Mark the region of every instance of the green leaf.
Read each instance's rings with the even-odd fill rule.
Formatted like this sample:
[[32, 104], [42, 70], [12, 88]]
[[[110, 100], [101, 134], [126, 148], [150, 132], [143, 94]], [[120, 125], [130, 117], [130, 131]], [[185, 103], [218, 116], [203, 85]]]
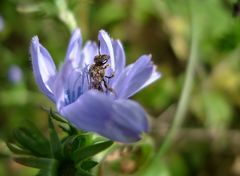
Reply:
[[61, 157], [63, 156], [61, 142], [56, 131], [54, 127], [54, 125], [50, 116], [49, 117], [49, 123], [50, 137], [50, 141], [51, 149], [53, 156], [57, 159], [63, 158]]
[[19, 163], [26, 166], [40, 169], [49, 170], [50, 170], [57, 167], [57, 161], [53, 159], [47, 158], [42, 158], [27, 156], [23, 156], [25, 157], [14, 157], [14, 160]]
[[8, 147], [10, 150], [11, 151], [16, 154], [30, 154], [32, 153], [28, 150], [23, 149], [19, 146], [15, 144], [11, 143], [6, 143]]
[[109, 147], [114, 143], [111, 141], [102, 141], [104, 142], [100, 142], [89, 146], [75, 151], [73, 156], [76, 163], [78, 163], [83, 160], [86, 159], [87, 159], [93, 156]]
[[50, 156], [50, 146], [48, 140], [37, 130], [29, 127], [27, 128], [19, 128], [14, 131], [14, 135], [16, 140], [25, 148], [31, 151], [34, 155], [39, 156], [45, 157]]
[[94, 176], [88, 172], [81, 169], [79, 169], [75, 175], [78, 176]]
[[98, 164], [98, 162], [92, 160], [89, 160], [82, 162], [81, 167], [84, 171], [85, 170], [89, 171], [90, 170]]

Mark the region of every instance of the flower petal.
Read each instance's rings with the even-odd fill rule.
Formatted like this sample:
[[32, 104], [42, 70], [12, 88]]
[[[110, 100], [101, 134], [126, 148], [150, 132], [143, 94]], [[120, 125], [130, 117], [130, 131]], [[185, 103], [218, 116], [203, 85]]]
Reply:
[[50, 55], [46, 49], [39, 43], [39, 40], [37, 36], [36, 36], [32, 38], [30, 49], [30, 54], [31, 54], [33, 70], [36, 81], [38, 85], [42, 92], [46, 95], [54, 102], [55, 102], [55, 99], [53, 93], [53, 87], [56, 77], [56, 68], [51, 56]]
[[113, 47], [112, 44], [111, 39], [107, 33], [106, 31], [102, 30], [99, 31], [98, 39], [100, 42], [100, 54], [106, 54], [110, 56], [110, 60], [109, 61], [112, 69], [115, 70], [116, 66], [114, 55]]
[[156, 66], [154, 66], [154, 68], [150, 77], [144, 84], [144, 85], [141, 86], [136, 92], [137, 92], [149, 85], [154, 82], [158, 79], [161, 78], [161, 73], [160, 73], [156, 71]]
[[56, 98], [56, 102], [58, 111], [61, 111], [62, 107], [72, 103], [78, 99], [78, 97], [88, 90], [89, 86], [88, 88], [87, 71], [84, 69], [79, 69], [73, 68], [72, 60], [67, 60], [64, 64], [59, 73], [55, 82], [54, 90], [54, 94]]
[[126, 62], [125, 53], [122, 45], [120, 41], [118, 40], [113, 40], [112, 43], [114, 53], [115, 65], [116, 63], [115, 68], [116, 66], [115, 71], [122, 71], [124, 69]]
[[140, 139], [141, 133], [147, 131], [147, 124], [146, 115], [143, 109], [136, 103], [129, 100], [123, 100], [115, 101], [111, 98], [102, 93], [92, 90], [82, 95], [76, 102], [75, 102], [63, 108], [60, 113], [64, 116], [73, 124], [77, 127], [83, 130], [96, 132], [110, 139], [126, 143], [134, 142]]
[[119, 79], [117, 78], [121, 75], [120, 74], [124, 69], [126, 62], [125, 53], [122, 46], [121, 42], [118, 40], [113, 40], [112, 43], [114, 53], [115, 65], [115, 74], [112, 80], [115, 81], [113, 80]]
[[80, 65], [83, 65], [84, 66], [92, 64], [95, 56], [98, 54], [97, 44], [94, 42], [88, 41], [85, 45], [82, 51], [81, 56], [81, 61]]
[[122, 125], [126, 124], [127, 123], [134, 131], [138, 131], [139, 133], [143, 132], [147, 132], [149, 127], [148, 125], [147, 116], [145, 112], [141, 106], [137, 103], [131, 100], [119, 99], [120, 100], [116, 100], [113, 105], [114, 110], [113, 114], [115, 115], [117, 120], [119, 124], [123, 123]]
[[80, 67], [81, 69], [82, 65], [80, 65], [81, 59], [80, 57], [82, 44], [82, 38], [81, 34], [80, 29], [76, 29], [72, 34], [68, 47], [66, 57], [67, 60], [69, 60], [69, 59], [73, 61], [72, 63], [74, 68]]
[[121, 73], [120, 77], [113, 85], [113, 89], [116, 91], [118, 98], [127, 98], [131, 96], [144, 87], [150, 83], [154, 81], [159, 77], [155, 70], [155, 66], [152, 64], [151, 60], [151, 56], [145, 55], [143, 55], [133, 64], [127, 67], [126, 70]]
[[61, 108], [65, 106], [65, 82], [69, 79], [68, 76], [70, 75], [71, 71], [73, 68], [72, 60], [66, 60], [64, 64], [60, 70], [58, 74], [55, 82], [54, 89], [53, 91], [56, 98], [56, 106], [58, 110], [59, 112]]

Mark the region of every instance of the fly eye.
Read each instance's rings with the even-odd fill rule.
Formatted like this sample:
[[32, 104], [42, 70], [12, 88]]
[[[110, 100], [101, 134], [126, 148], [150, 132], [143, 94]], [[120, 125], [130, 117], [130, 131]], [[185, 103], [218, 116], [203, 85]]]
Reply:
[[101, 63], [106, 64], [107, 62], [107, 60], [105, 60]]
[[102, 63], [106, 63], [109, 59], [110, 57], [107, 55], [102, 55]]
[[102, 63], [104, 64], [107, 63], [108, 59], [104, 59]]

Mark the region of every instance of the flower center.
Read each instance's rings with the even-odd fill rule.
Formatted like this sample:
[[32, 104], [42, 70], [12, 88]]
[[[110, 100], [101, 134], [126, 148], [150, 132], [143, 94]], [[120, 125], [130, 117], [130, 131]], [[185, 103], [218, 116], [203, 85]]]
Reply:
[[89, 86], [88, 85], [89, 83], [87, 75], [88, 74], [86, 69], [88, 68], [86, 66], [85, 68], [81, 70], [77, 69], [73, 69], [73, 71], [69, 74], [68, 79], [69, 80], [66, 80], [64, 97], [65, 101], [65, 105], [71, 104], [71, 103], [75, 102], [78, 98], [80, 96], [86, 91], [87, 91]]

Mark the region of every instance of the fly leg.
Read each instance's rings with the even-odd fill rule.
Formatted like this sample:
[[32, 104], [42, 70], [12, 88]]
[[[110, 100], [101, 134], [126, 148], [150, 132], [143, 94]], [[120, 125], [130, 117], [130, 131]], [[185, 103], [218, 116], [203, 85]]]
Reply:
[[103, 79], [103, 81], [104, 85], [107, 90], [108, 91], [109, 91], [115, 95], [116, 96], [117, 96], [116, 92], [113, 90], [114, 89], [110, 87], [107, 83], [105, 79]]
[[103, 88], [101, 84], [98, 84], [97, 89], [98, 90], [102, 92], [104, 91]]
[[115, 73], [113, 71], [112, 74], [109, 76], [104, 76], [109, 79], [114, 77], [115, 75]]
[[[109, 91], [115, 95], [116, 96], [117, 96], [115, 91], [111, 88], [105, 79], [103, 79], [103, 81], [104, 85], [107, 90], [108, 91]], [[110, 76], [103, 76], [108, 79], [108, 83], [109, 81], [109, 79], [113, 78], [115, 76], [115, 72], [112, 72]]]
[[105, 69], [111, 65], [109, 64], [107, 64], [101, 67], [104, 69]]
[[93, 84], [92, 85], [92, 89], [99, 90], [97, 91], [103, 92], [104, 90], [102, 84], [101, 83], [95, 84], [97, 83]]

